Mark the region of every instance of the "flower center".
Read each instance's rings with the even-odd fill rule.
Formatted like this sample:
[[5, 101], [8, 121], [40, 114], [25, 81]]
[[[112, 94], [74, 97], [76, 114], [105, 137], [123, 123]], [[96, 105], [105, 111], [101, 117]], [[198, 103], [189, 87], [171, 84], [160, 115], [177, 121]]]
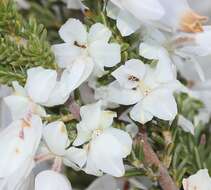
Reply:
[[150, 87], [145, 84], [143, 80], [141, 80], [138, 78], [132, 75], [130, 75], [129, 77], [128, 75], [128, 80], [135, 82], [139, 83], [138, 84], [137, 88], [139, 89], [144, 96], [148, 96], [149, 94], [152, 90]]
[[146, 96], [147, 96], [151, 93], [152, 89], [148, 86], [145, 84], [143, 80], [141, 80], [140, 82], [139, 80], [139, 85], [138, 86], [141, 91], [145, 97]]
[[85, 49], [87, 48], [86, 45], [83, 45], [79, 44], [76, 40], [74, 43], [75, 46]]
[[193, 33], [202, 32], [203, 30], [203, 26], [202, 28], [203, 23], [204, 23], [209, 19], [205, 16], [202, 16], [198, 14], [191, 10], [186, 12], [185, 13], [182, 17], [180, 24], [180, 27], [181, 31], [186, 32]]
[[97, 128], [99, 129], [95, 129], [92, 134], [92, 138], [95, 138], [102, 134], [103, 130], [104, 129]]

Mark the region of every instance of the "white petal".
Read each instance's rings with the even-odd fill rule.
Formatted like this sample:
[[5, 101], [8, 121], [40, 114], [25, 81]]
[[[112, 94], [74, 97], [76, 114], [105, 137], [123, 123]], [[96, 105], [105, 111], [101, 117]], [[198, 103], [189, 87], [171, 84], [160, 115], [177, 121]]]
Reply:
[[192, 175], [188, 178], [187, 179], [183, 179], [183, 186], [184, 190], [191, 190], [198, 189], [207, 190], [211, 188], [211, 179], [210, 177], [207, 169], [203, 169], [199, 170], [196, 174]]
[[[86, 190], [99, 190], [97, 189], [105, 190], [116, 190], [121, 188], [121, 185], [117, 182], [120, 182], [115, 178], [109, 175], [105, 175], [103, 176], [98, 178], [93, 182], [91, 184]], [[102, 188], [103, 186], [103, 189]]]
[[211, 38], [211, 28], [210, 26], [207, 26], [203, 27], [204, 31], [202, 32], [196, 33], [193, 35], [189, 35], [186, 37], [193, 38], [194, 40], [194, 42], [192, 44], [188, 45], [185, 46], [180, 49], [180, 51], [190, 55], [201, 56], [205, 56], [210, 55], [211, 51], [211, 44], [209, 40], [206, 40]]
[[135, 90], [121, 88], [119, 84], [117, 82], [113, 82], [108, 88], [107, 100], [111, 102], [123, 105], [131, 105], [137, 103], [142, 98], [139, 92]]
[[36, 152], [41, 139], [42, 129], [42, 123], [41, 119], [37, 116], [36, 117], [35, 115], [31, 117], [30, 123], [26, 123], [26, 122], [22, 120], [18, 120], [14, 122], [9, 126], [2, 130], [0, 134], [0, 154], [2, 155], [0, 161], [0, 177], [7, 177], [11, 175], [17, 170], [24, 164], [28, 158], [32, 159]]
[[110, 1], [108, 1], [106, 9], [107, 12], [107, 16], [113, 19], [117, 19], [117, 17], [120, 11], [120, 9]]
[[161, 5], [162, 5], [164, 10], [165, 10], [165, 14], [163, 16], [159, 21], [163, 27], [162, 29], [165, 29], [171, 31], [173, 30], [174, 31], [178, 29], [179, 29], [182, 17], [186, 14], [186, 12], [190, 11], [190, 8], [186, 0], [179, 0], [175, 1], [172, 5], [172, 2], [167, 0], [159, 0]]
[[123, 37], [124, 36], [128, 36], [135, 32], [139, 29], [141, 25], [139, 20], [136, 19], [133, 15], [126, 11], [121, 10], [117, 18], [117, 27], [121, 33]]
[[124, 158], [127, 157], [130, 153], [132, 149], [132, 140], [129, 134], [126, 132], [122, 130], [114, 128], [110, 127], [112, 128], [110, 128], [105, 132], [109, 133], [118, 140], [118, 144], [119, 142], [121, 146], [122, 155], [120, 155]]
[[17, 81], [13, 81], [15, 82], [12, 82], [12, 85], [16, 94], [19, 95], [23, 96], [27, 96], [27, 92], [26, 92], [25, 88], [24, 88], [20, 85], [19, 84]]
[[159, 59], [160, 49], [162, 47], [158, 46], [157, 46], [146, 43], [144, 43], [144, 42], [140, 44], [139, 49], [139, 54], [145, 58], [150, 59]]
[[60, 28], [59, 32], [60, 36], [66, 43], [70, 43], [74, 44], [74, 42], [76, 42], [81, 45], [86, 45], [87, 41], [87, 32], [85, 27], [79, 20], [75, 19], [68, 19], [65, 24]]
[[179, 115], [178, 118], [178, 125], [182, 127], [183, 130], [192, 134], [193, 136], [194, 134], [194, 127], [191, 121], [187, 119], [182, 115]]
[[27, 98], [22, 96], [10, 95], [12, 96], [5, 97], [4, 100], [5, 103], [8, 107], [11, 113], [13, 120], [15, 120], [23, 118], [28, 114], [26, 113], [30, 113], [31, 111], [31, 110], [33, 103]]
[[78, 131], [77, 137], [73, 143], [74, 146], [78, 146], [83, 144], [92, 138], [91, 137], [91, 136], [94, 129], [97, 129], [100, 121], [101, 113], [101, 102], [97, 102], [97, 103], [92, 104], [81, 107], [80, 112], [82, 120], [81, 122], [77, 124], [77, 133]]
[[72, 9], [77, 9], [75, 10], [79, 9], [84, 10], [89, 8], [85, 6], [82, 2], [84, 0], [67, 0], [67, 8]]
[[66, 0], [67, 2], [67, 7], [71, 9], [76, 9], [76, 10], [81, 8], [81, 4], [80, 6], [81, 0]]
[[113, 121], [114, 118], [118, 116], [117, 115], [116, 112], [108, 111], [103, 111], [101, 112], [100, 121], [100, 127], [104, 129], [110, 127], [112, 125]]
[[76, 59], [80, 56], [82, 52], [81, 48], [73, 45], [69, 43], [65, 43], [61, 44], [57, 44], [52, 46], [52, 51], [53, 51], [55, 56], [56, 62], [59, 66], [61, 68], [67, 68], [71, 67], [71, 66]]
[[[132, 141], [130, 140], [128, 141], [126, 136], [128, 135], [128, 139], [130, 139], [128, 133], [124, 138], [124, 134], [122, 137], [121, 134], [116, 133], [112, 132], [114, 131], [110, 128], [107, 130], [101, 135], [91, 142], [91, 145], [89, 155], [92, 159], [98, 169], [102, 170], [103, 172], [107, 173], [116, 177], [119, 177], [124, 175], [124, 167], [122, 158], [126, 156], [126, 155], [129, 151], [130, 145], [131, 147]], [[127, 146], [126, 147], [127, 143], [125, 142], [127, 142], [131, 143]], [[122, 139], [116, 139], [120, 137]], [[87, 164], [89, 161], [88, 159]]]
[[25, 185], [30, 185], [28, 179], [29, 181], [29, 177], [30, 173], [35, 165], [34, 160], [30, 157], [22, 163], [22, 165], [19, 165], [19, 169], [18, 169], [11, 175], [7, 177], [0, 180], [0, 189], [8, 190], [12, 190], [16, 189], [21, 190], [27, 190], [33, 188], [33, 185], [29, 187]]
[[62, 75], [61, 77], [61, 81], [60, 82], [65, 84], [67, 89], [68, 89], [69, 93], [73, 91], [73, 90], [77, 88], [85, 81], [86, 81], [91, 74], [93, 70], [94, 65], [90, 58], [86, 57], [80, 57], [73, 63], [71, 68], [65, 70]]
[[77, 87], [87, 80], [88, 80], [90, 76], [94, 71], [94, 65], [95, 67], [93, 60], [91, 58], [87, 57], [85, 57], [84, 60], [85, 64], [85, 68], [83, 74], [81, 78], [77, 84]]
[[107, 27], [100, 23], [95, 23], [97, 24], [92, 25], [89, 32], [88, 37], [88, 41], [89, 43], [93, 43], [95, 41], [99, 41], [99, 40], [101, 41], [108, 42], [112, 34], [111, 32]]
[[48, 147], [51, 151], [52, 152], [57, 155], [62, 156], [65, 154], [65, 149], [68, 147], [69, 143], [67, 131], [65, 126], [63, 122], [56, 121], [56, 122], [51, 123], [44, 127], [43, 133], [43, 137]]
[[94, 175], [97, 176], [102, 176], [103, 173], [101, 172], [99, 168], [97, 168], [95, 161], [95, 159], [92, 154], [88, 154], [86, 168], [85, 166], [84, 171], [88, 174]]
[[120, 46], [117, 44], [113, 43], [109, 44], [102, 41], [97, 41], [90, 44], [89, 51], [96, 64], [103, 68], [104, 67], [112, 67], [119, 63], [121, 60], [120, 50]]
[[139, 130], [138, 126], [133, 123], [127, 125], [125, 131], [126, 129], [126, 133], [127, 131], [131, 136], [133, 138], [138, 134]]
[[162, 6], [158, 0], [141, 0], [143, 1], [137, 0], [125, 0], [121, 2], [124, 8], [131, 12], [134, 16], [142, 21], [155, 20], [159, 20], [164, 14], [164, 10]]
[[0, 131], [5, 127], [9, 125], [13, 121], [12, 116], [8, 107], [4, 102], [4, 101], [0, 99]]
[[122, 87], [131, 89], [137, 86], [137, 81], [132, 81], [128, 79], [130, 76], [135, 77], [139, 80], [142, 80], [144, 76], [146, 71], [146, 67], [145, 66], [140, 60], [132, 59], [128, 61], [127, 61], [124, 66], [121, 66], [111, 74], [115, 77]]
[[149, 94], [148, 96], [144, 98], [142, 104], [145, 110], [151, 113], [152, 115], [164, 120], [173, 120], [175, 117], [177, 113], [177, 105], [174, 96], [173, 96], [171, 91], [166, 90], [162, 89], [158, 89]]
[[36, 67], [38, 68], [33, 68], [28, 70], [27, 72], [28, 78], [27, 76], [26, 89], [28, 94], [33, 101], [40, 104], [45, 103], [48, 99], [54, 88], [56, 84], [56, 81], [57, 75], [56, 71], [48, 69], [45, 69], [41, 67]]
[[152, 120], [153, 116], [151, 113], [145, 110], [144, 110], [143, 106], [141, 102], [139, 102], [139, 103], [135, 105], [132, 109], [130, 113], [131, 118], [135, 121], [139, 122], [139, 123], [143, 124], [147, 123], [147, 122]]
[[54, 171], [50, 170], [46, 170], [38, 174], [35, 179], [35, 190], [72, 190], [71, 184], [70, 183], [68, 179], [63, 175]]
[[176, 80], [176, 74], [174, 73], [173, 66], [168, 54], [165, 50], [161, 50], [163, 51], [160, 51], [159, 60], [156, 67], [155, 76], [157, 78], [157, 82], [164, 83], [171, 81]]
[[86, 150], [78, 148], [72, 147], [68, 149], [66, 153], [64, 158], [66, 158], [64, 159], [68, 161], [65, 163], [72, 162], [76, 164], [77, 164], [78, 167], [82, 168], [85, 164], [87, 160], [87, 154]]
[[58, 105], [64, 104], [67, 100], [69, 98], [70, 92], [66, 85], [65, 85], [62, 80], [62, 82], [60, 81], [61, 82], [57, 82], [54, 89], [52, 90], [51, 95], [50, 95], [48, 100], [43, 105], [47, 106], [48, 107], [52, 107]]

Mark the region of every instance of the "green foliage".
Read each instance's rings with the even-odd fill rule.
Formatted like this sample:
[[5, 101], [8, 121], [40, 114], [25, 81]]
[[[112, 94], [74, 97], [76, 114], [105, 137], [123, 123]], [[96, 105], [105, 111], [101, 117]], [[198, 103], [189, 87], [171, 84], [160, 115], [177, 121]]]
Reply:
[[0, 2], [0, 65], [0, 81], [1, 83], [10, 85], [12, 81], [16, 80], [22, 84], [24, 84], [26, 77], [26, 73], [27, 69], [38, 66], [41, 66], [47, 68], [56, 68], [54, 60], [54, 56], [51, 50], [50, 45], [47, 40], [47, 32], [43, 26], [43, 25], [38, 24], [34, 18], [31, 18], [26, 22], [19, 14], [17, 10], [16, 5], [12, 0], [5, 0]]

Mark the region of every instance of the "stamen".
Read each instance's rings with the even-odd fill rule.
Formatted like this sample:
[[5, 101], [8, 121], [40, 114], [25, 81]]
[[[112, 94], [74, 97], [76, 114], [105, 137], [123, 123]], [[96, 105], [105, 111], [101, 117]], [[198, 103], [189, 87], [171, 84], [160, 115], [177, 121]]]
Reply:
[[140, 81], [139, 80], [138, 78], [132, 75], [131, 74], [128, 78], [128, 80], [136, 82]]
[[202, 25], [209, 19], [205, 16], [202, 16], [198, 14], [191, 10], [187, 12], [182, 16], [182, 18], [180, 24], [180, 30], [184, 32], [194, 33], [201, 32], [203, 31], [203, 27]]
[[17, 147], [15, 150], [15, 152], [17, 155], [21, 153], [19, 152], [21, 152], [19, 148]]
[[150, 87], [149, 87], [144, 83], [145, 82], [141, 80], [139, 83], [139, 87], [141, 91], [144, 95], [144, 96], [148, 96], [151, 92], [152, 91]]
[[76, 40], [74, 43], [75, 46], [85, 49], [88, 48], [84, 45], [80, 45]]
[[30, 128], [31, 126], [29, 122], [25, 119], [22, 119], [21, 128]]
[[93, 138], [102, 134], [103, 130], [101, 129], [97, 129], [93, 131]]

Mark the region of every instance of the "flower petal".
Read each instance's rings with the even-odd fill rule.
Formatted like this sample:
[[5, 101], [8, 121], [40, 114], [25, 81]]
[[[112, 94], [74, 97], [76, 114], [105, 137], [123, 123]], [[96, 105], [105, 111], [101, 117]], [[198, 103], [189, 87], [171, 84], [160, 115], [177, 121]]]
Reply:
[[141, 25], [140, 21], [135, 18], [137, 17], [135, 17], [130, 13], [126, 11], [121, 10], [117, 18], [117, 28], [118, 28], [122, 35], [123, 36], [128, 36], [135, 32], [139, 29]]
[[151, 113], [145, 110], [144, 110], [143, 106], [141, 102], [138, 103], [134, 106], [130, 112], [130, 115], [133, 120], [138, 122], [142, 124], [148, 123], [147, 122], [152, 120], [153, 116]]
[[79, 20], [70, 18], [72, 19], [67, 20], [65, 24], [60, 28], [59, 32], [60, 36], [64, 41], [64, 42], [73, 44], [76, 42], [81, 45], [86, 45], [87, 43], [87, 32], [85, 27]]
[[[126, 132], [127, 135], [125, 136], [120, 133], [116, 133], [116, 130], [109, 128], [109, 129], [99, 136], [94, 140], [91, 143], [89, 154], [95, 164], [96, 168], [100, 169], [100, 170], [113, 176], [118, 177], [123, 176], [125, 171], [122, 158], [126, 156], [130, 150], [127, 148], [131, 148], [130, 146], [132, 145], [131, 140], [127, 140], [131, 138], [129, 136]], [[127, 142], [131, 143], [127, 147]], [[90, 160], [87, 160], [87, 165], [89, 161]], [[115, 138], [118, 137], [119, 139]]]
[[117, 44], [113, 43], [109, 44], [104, 42], [105, 41], [96, 41], [92, 43], [91, 42], [89, 49], [91, 56], [95, 62], [99, 66], [103, 68], [104, 67], [112, 67], [119, 63], [121, 59], [120, 52], [120, 46]]
[[142, 20], [140, 21], [158, 20], [164, 15], [164, 10], [161, 4], [158, 0], [141, 0], [143, 1], [137, 0], [125, 0], [121, 2], [124, 8], [132, 13], [136, 18]]
[[67, 190], [72, 190], [71, 184], [70, 183], [68, 179], [63, 175], [54, 171], [50, 170], [46, 170], [38, 174], [35, 179], [35, 190], [60, 190], [58, 189]]
[[135, 90], [121, 88], [118, 82], [113, 82], [108, 86], [107, 99], [110, 102], [119, 104], [124, 105], [131, 105], [136, 103], [141, 100], [142, 97], [141, 96], [139, 92]]
[[55, 56], [56, 62], [59, 66], [61, 68], [67, 68], [71, 67], [71, 66], [76, 59], [81, 55], [81, 51], [82, 51], [80, 47], [75, 46], [69, 43], [64, 43], [62, 44], [57, 44], [52, 46], [52, 51], [53, 51]]
[[101, 102], [96, 102], [98, 103], [91, 104], [81, 107], [80, 112], [82, 120], [81, 122], [77, 124], [77, 130], [78, 134], [77, 137], [73, 143], [74, 146], [78, 146], [83, 144], [89, 140], [91, 139], [92, 131], [98, 127], [101, 115]]
[[88, 37], [88, 42], [91, 43], [96, 42], [94, 41], [99, 41], [99, 40], [101, 41], [108, 42], [112, 34], [110, 30], [107, 27], [100, 23], [95, 23], [97, 24], [92, 25], [89, 32]]
[[43, 132], [43, 137], [48, 147], [51, 151], [52, 152], [57, 155], [62, 156], [65, 154], [65, 150], [69, 144], [68, 135], [66, 129], [66, 128], [63, 122], [55, 121], [57, 122], [53, 122], [45, 126]]
[[82, 168], [85, 164], [87, 160], [87, 154], [86, 150], [78, 148], [73, 147], [69, 148], [66, 152], [64, 159], [68, 161], [66, 162], [68, 166], [68, 162], [72, 162], [76, 164], [79, 168]]
[[152, 115], [164, 120], [173, 120], [177, 114], [177, 105], [174, 97], [172, 93], [173, 92], [163, 89], [157, 89], [151, 93], [146, 97], [144, 98], [142, 104], [145, 110], [151, 113]]
[[182, 115], [179, 115], [178, 118], [178, 125], [181, 126], [182, 129], [187, 132], [192, 133], [190, 134], [194, 135], [194, 127], [191, 121], [187, 119]]
[[132, 59], [128, 61], [127, 61], [124, 66], [121, 66], [112, 73], [113, 76], [115, 77], [122, 87], [131, 89], [137, 86], [138, 85], [137, 82], [139, 81], [130, 80], [129, 77], [134, 77], [138, 79], [136, 80], [142, 80], [146, 72], [146, 67], [140, 60]]
[[28, 94], [33, 101], [40, 104], [45, 103], [48, 99], [54, 88], [56, 84], [56, 81], [57, 75], [56, 71], [48, 69], [45, 69], [41, 67], [36, 67], [38, 68], [33, 68], [28, 70], [27, 72], [28, 78], [27, 76], [26, 89]]

